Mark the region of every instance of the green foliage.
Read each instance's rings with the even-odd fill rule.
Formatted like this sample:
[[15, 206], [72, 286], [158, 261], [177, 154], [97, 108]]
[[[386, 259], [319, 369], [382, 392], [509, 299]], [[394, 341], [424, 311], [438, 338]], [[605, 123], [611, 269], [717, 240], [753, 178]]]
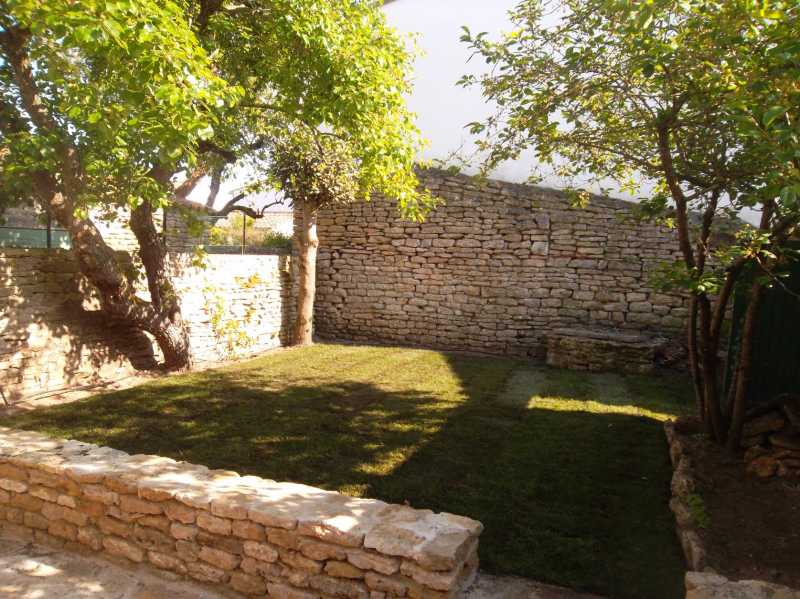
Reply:
[[[169, 175], [221, 169], [226, 176], [243, 165], [261, 165], [273, 136], [291, 122], [316, 131], [332, 131], [348, 139], [358, 163], [358, 181], [361, 194], [380, 192], [397, 199], [406, 214], [419, 217], [428, 195], [418, 192], [413, 166], [422, 141], [403, 99], [410, 89], [409, 75], [413, 54], [406, 41], [387, 25], [377, 0], [256, 0], [244, 3], [137, 0], [1, 0], [0, 34], [15, 28], [31, 32], [26, 42], [42, 103], [58, 127], [52, 134], [31, 126], [21, 109], [21, 92], [6, 59], [0, 56], [0, 108], [4, 125], [13, 121], [22, 131], [0, 126], [0, 165], [5, 175], [0, 182], [0, 201], [11, 204], [29, 200], [34, 172], [43, 171], [62, 177], [64, 169], [58, 158], [59, 147], [75, 148], [85, 171], [76, 210], [83, 214], [93, 207], [138, 205], [145, 198], [157, 207], [169, 201]], [[263, 167], [249, 184], [254, 192], [266, 186]]]
[[[249, 329], [258, 310], [253, 306], [248, 304], [241, 314], [234, 313], [224, 291], [212, 284], [208, 284], [203, 288], [204, 304], [204, 309], [209, 316], [210, 325], [215, 339], [223, 344], [226, 359], [236, 358], [244, 354], [257, 340], [249, 334]], [[255, 274], [246, 279], [237, 276], [236, 281], [242, 290], [250, 289], [262, 283], [259, 275]]]
[[[224, 78], [243, 84], [247, 94], [237, 108], [228, 111], [229, 129], [219, 133], [220, 145], [237, 149], [243, 161], [254, 167], [254, 189], [268, 187], [270, 182], [263, 177], [269, 163], [272, 140], [285, 137], [289, 129], [294, 133], [322, 132], [345, 139], [358, 165], [357, 175], [359, 191], [362, 197], [378, 192], [397, 200], [402, 211], [409, 217], [420, 217], [431, 200], [427, 194], [418, 190], [418, 181], [412, 169], [423, 142], [403, 98], [412, 90], [409, 78], [414, 53], [406, 41], [387, 25], [378, 1], [352, 2], [348, 0], [262, 0], [236, 9], [219, 11], [209, 22], [206, 46], [220, 53], [217, 63]], [[253, 135], [267, 139], [259, 151], [251, 151]]]
[[256, 227], [257, 221], [239, 212], [234, 212], [224, 220], [219, 222], [210, 229], [210, 242], [212, 246], [232, 246], [241, 245], [243, 224], [245, 225], [247, 247], [256, 246], [267, 249], [286, 252], [291, 250], [292, 244], [292, 237], [271, 229]]
[[292, 250], [292, 237], [277, 231], [267, 229], [263, 231], [263, 234], [257, 243], [260, 247], [273, 250], [287, 252]]
[[359, 197], [359, 167], [351, 145], [338, 137], [316, 133], [301, 127], [296, 131], [289, 131], [287, 135], [277, 138], [271, 148], [270, 162], [268, 171], [274, 182], [275, 187], [282, 190], [286, 197], [296, 205], [303, 203], [308, 204], [316, 208], [337, 203], [346, 203], [354, 201]]
[[192, 31], [180, 3], [149, 0], [74, 0], [4, 0], [0, 5], [0, 31], [18, 27], [29, 32], [27, 46], [41, 102], [56, 127], [51, 133], [31, 126], [17, 114], [21, 93], [7, 61], [0, 57], [0, 105], [5, 119], [24, 122], [19, 132], [0, 127], [0, 162], [4, 175], [0, 181], [0, 196], [11, 204], [29, 199], [32, 178], [37, 171], [60, 173], [59, 147], [70, 146], [78, 150], [84, 174], [80, 183], [81, 195], [75, 208], [82, 211], [96, 205], [135, 206], [144, 198], [159, 203], [165, 199], [164, 189], [153, 180], [151, 172], [155, 163], [171, 168], [189, 165], [195, 161], [194, 150], [198, 141], [213, 136], [220, 108], [237, 102], [241, 91], [215, 74], [212, 62]]
[[698, 493], [692, 493], [686, 496], [686, 503], [695, 524], [702, 529], [708, 528], [710, 524], [710, 520], [704, 500]]
[[[688, 209], [734, 217], [747, 208], [770, 206], [774, 212], [767, 228], [795, 227], [800, 214], [800, 8], [794, 0], [777, 0], [768, 3], [751, 0], [568, 0], [558, 3], [547, 0], [522, 0], [511, 14], [515, 29], [495, 41], [465, 29], [463, 39], [491, 68], [487, 76], [462, 78], [462, 85], [479, 85], [487, 99], [496, 103], [499, 111], [486, 121], [469, 125], [473, 133], [484, 134], [480, 146], [486, 153], [485, 169], [490, 169], [532, 147], [543, 166], [537, 174], [548, 170], [564, 178], [569, 187], [578, 175], [588, 174], [598, 185], [612, 179], [628, 192], [647, 197], [640, 210], [645, 217], [671, 224], [677, 194], [685, 196]], [[729, 245], [728, 256], [768, 259], [752, 236], [744, 235]], [[695, 289], [710, 287], [701, 277], [721, 279], [725, 270], [685, 272], [674, 277]]]

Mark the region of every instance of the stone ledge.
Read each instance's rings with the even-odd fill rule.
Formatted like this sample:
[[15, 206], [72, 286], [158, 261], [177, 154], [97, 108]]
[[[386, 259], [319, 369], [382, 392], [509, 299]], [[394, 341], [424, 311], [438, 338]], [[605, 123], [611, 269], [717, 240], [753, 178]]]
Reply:
[[546, 363], [551, 366], [575, 370], [598, 371], [617, 371], [631, 373], [648, 373], [654, 369], [656, 350], [667, 342], [665, 338], [650, 336], [644, 333], [604, 328], [558, 328], [547, 334], [547, 346]]
[[243, 594], [280, 597], [372, 599], [457, 597], [470, 582], [478, 566], [477, 548], [483, 524], [465, 517], [357, 498], [296, 483], [282, 483], [149, 455], [136, 455], [77, 441], [55, 440], [36, 433], [0, 427], [0, 519], [7, 527], [27, 530], [35, 540], [100, 552], [138, 563], [146, 563], [203, 582], [226, 585]]

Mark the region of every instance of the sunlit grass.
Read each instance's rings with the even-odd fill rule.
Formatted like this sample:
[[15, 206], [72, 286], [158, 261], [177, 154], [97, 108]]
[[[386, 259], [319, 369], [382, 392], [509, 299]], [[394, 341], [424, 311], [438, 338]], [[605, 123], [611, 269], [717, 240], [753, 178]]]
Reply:
[[320, 344], [312, 347], [280, 352], [215, 370], [164, 378], [134, 389], [95, 396], [83, 401], [13, 418], [11, 425], [115, 447], [133, 453], [153, 453], [278, 480], [298, 481], [350, 494], [472, 516], [486, 525], [481, 544], [482, 567], [492, 572], [514, 574], [616, 597], [670, 599], [680, 595], [683, 566], [667, 504], [670, 468], [660, 422], [687, 410], [689, 387], [681, 376], [638, 377], [570, 372], [539, 367], [516, 360], [411, 349]]

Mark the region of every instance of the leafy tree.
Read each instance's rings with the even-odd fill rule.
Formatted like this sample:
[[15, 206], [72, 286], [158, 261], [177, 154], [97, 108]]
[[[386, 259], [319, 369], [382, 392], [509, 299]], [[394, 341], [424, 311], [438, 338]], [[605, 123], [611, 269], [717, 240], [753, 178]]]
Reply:
[[[401, 39], [386, 25], [377, 1], [323, 0], [249, 0], [232, 4], [215, 0], [0, 0], [0, 204], [9, 205], [34, 201], [70, 233], [81, 270], [98, 290], [106, 313], [154, 335], [170, 368], [190, 365], [189, 339], [180, 315], [180, 302], [169, 279], [166, 247], [154, 224], [153, 212], [185, 198], [205, 176], [212, 180], [208, 204], [213, 206], [223, 178], [246, 163], [259, 164], [275, 130], [276, 117], [303, 122], [316, 129], [341, 131], [357, 142], [358, 158], [365, 188], [397, 198], [412, 213], [419, 200], [412, 168], [420, 138], [402, 99], [411, 58]], [[103, 239], [89, 214], [113, 212], [124, 207], [137, 240], [150, 294], [150, 302], [136, 297], [134, 280]], [[239, 205], [247, 193], [264, 186], [257, 169], [245, 191], [230, 199], [216, 215], [236, 210], [252, 215], [253, 209]]]
[[291, 132], [282, 139], [276, 140], [271, 150], [269, 171], [277, 186], [291, 200], [294, 210], [300, 212], [300, 226], [296, 228], [294, 241], [298, 260], [298, 292], [295, 323], [292, 334], [293, 343], [300, 345], [312, 344], [313, 322], [313, 309], [316, 285], [316, 259], [319, 243], [316, 224], [319, 209], [337, 203], [355, 202], [359, 195], [359, 168], [353, 152], [346, 142], [334, 135], [324, 135], [301, 126], [298, 131]]
[[[473, 132], [482, 133], [480, 149], [486, 152], [487, 170], [531, 147], [542, 165], [568, 180], [587, 173], [595, 184], [613, 179], [629, 192], [642, 195], [641, 214], [676, 227], [681, 260], [665, 274], [670, 283], [680, 285], [691, 294], [688, 345], [699, 410], [712, 437], [736, 449], [740, 439], [752, 353], [755, 316], [764, 287], [774, 282], [789, 253], [785, 243], [797, 228], [800, 212], [800, 9], [794, 0], [653, 0], [645, 3], [628, 0], [522, 0], [511, 14], [515, 29], [497, 41], [466, 31], [463, 40], [492, 67], [485, 76], [463, 78], [463, 85], [480, 85], [487, 100], [495, 101], [499, 110], [484, 122], [470, 124]], [[747, 277], [750, 297], [732, 401], [722, 401], [719, 350], [732, 293]], [[742, 225], [734, 242], [721, 242], [720, 228], [748, 208], [761, 213], [759, 226]]]

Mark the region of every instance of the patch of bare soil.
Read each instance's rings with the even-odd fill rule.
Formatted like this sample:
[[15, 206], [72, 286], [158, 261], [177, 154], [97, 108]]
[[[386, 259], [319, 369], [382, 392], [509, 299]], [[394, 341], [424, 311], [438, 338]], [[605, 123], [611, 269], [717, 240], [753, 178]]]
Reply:
[[732, 456], [722, 448], [695, 434], [687, 437], [695, 477], [708, 519], [707, 525], [701, 532], [705, 542], [710, 566], [728, 578], [764, 580], [800, 589], [800, 478], [761, 478], [747, 472], [743, 458]]

